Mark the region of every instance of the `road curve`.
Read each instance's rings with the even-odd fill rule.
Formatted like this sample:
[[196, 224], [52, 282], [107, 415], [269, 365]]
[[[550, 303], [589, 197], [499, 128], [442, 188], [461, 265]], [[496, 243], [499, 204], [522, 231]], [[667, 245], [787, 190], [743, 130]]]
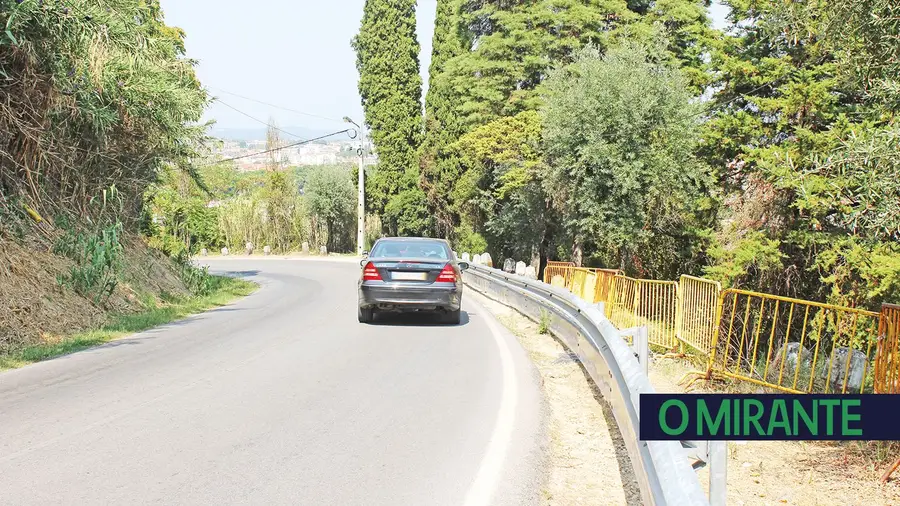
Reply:
[[96, 348], [0, 374], [0, 504], [147, 504], [433, 505], [490, 506], [538, 504], [543, 483], [546, 451], [545, 410], [536, 371], [516, 341], [482, 308], [464, 297], [461, 326], [434, 325], [426, 318], [404, 317], [369, 326], [356, 323], [356, 286], [358, 263], [292, 260], [210, 260], [211, 269], [245, 277], [261, 284], [260, 291], [234, 304]]

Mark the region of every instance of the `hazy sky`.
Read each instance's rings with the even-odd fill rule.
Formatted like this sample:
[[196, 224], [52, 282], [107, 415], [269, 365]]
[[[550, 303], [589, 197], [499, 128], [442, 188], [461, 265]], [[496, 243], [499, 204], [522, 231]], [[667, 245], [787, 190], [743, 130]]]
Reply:
[[[198, 77], [225, 105], [214, 103], [207, 112], [207, 118], [217, 120], [217, 126], [225, 128], [255, 128], [258, 123], [228, 106], [264, 121], [273, 116], [280, 126], [308, 127], [318, 129], [342, 128], [341, 123], [316, 117], [320, 116], [339, 120], [346, 115], [359, 122], [362, 116], [354, 54], [349, 42], [358, 31], [362, 15], [364, 0], [258, 0], [254, 2], [231, 0], [161, 0], [167, 24], [183, 28], [187, 34], [186, 44], [188, 56], [199, 61]], [[427, 84], [436, 0], [418, 0], [417, 16], [418, 34], [421, 46], [420, 67]], [[715, 7], [712, 12], [716, 25], [721, 25], [724, 11]], [[302, 112], [306, 115], [264, 105], [232, 94]]]

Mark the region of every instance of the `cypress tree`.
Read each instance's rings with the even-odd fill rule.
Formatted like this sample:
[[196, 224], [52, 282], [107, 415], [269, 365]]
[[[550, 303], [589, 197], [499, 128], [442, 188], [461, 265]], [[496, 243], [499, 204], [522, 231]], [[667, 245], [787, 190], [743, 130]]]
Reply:
[[[422, 226], [418, 221], [425, 214], [424, 196], [418, 188], [418, 150], [422, 136], [421, 93], [422, 81], [420, 76], [418, 55], [420, 47], [416, 37], [415, 0], [366, 0], [360, 31], [351, 44], [357, 53], [357, 68], [359, 72], [359, 88], [366, 119], [379, 162], [367, 185], [370, 209], [382, 216], [382, 221], [390, 233], [411, 233], [410, 228]], [[421, 210], [403, 209], [404, 213], [393, 212], [409, 205], [419, 205]], [[398, 198], [398, 202], [390, 206], [391, 201]], [[403, 220], [417, 222], [403, 224]]]
[[453, 220], [448, 199], [454, 179], [447, 177], [445, 148], [458, 138], [461, 133], [453, 105], [453, 91], [443, 73], [447, 62], [463, 53], [462, 32], [459, 17], [462, 0], [438, 0], [436, 14], [431, 65], [429, 69], [429, 88], [426, 96], [425, 119], [425, 136], [421, 151], [421, 185], [427, 197], [429, 207], [432, 211], [435, 219], [435, 233], [448, 238], [453, 230]]

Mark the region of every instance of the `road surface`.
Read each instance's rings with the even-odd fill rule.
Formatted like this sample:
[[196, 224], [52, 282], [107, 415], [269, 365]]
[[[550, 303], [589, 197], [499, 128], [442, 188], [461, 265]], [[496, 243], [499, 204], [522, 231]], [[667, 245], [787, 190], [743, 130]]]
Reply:
[[461, 326], [434, 325], [426, 318], [405, 317], [370, 326], [357, 323], [355, 283], [360, 269], [354, 261], [210, 260], [212, 271], [228, 272], [261, 283], [260, 291], [231, 305], [87, 351], [0, 374], [0, 504], [127, 504], [456, 505], [470, 506], [538, 504], [544, 471], [546, 440], [544, 404], [534, 368], [517, 343], [485, 310], [465, 298]]

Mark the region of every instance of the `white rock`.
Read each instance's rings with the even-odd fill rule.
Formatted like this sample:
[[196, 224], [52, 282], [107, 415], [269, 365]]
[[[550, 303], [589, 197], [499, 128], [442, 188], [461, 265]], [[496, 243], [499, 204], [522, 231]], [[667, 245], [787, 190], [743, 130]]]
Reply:
[[520, 261], [516, 263], [515, 270], [515, 274], [519, 276], [524, 276], [526, 272], [526, 266], [525, 262]]
[[227, 256], [229, 253], [229, 251], [227, 247], [223, 247], [221, 251], [221, 253], [223, 256]]

